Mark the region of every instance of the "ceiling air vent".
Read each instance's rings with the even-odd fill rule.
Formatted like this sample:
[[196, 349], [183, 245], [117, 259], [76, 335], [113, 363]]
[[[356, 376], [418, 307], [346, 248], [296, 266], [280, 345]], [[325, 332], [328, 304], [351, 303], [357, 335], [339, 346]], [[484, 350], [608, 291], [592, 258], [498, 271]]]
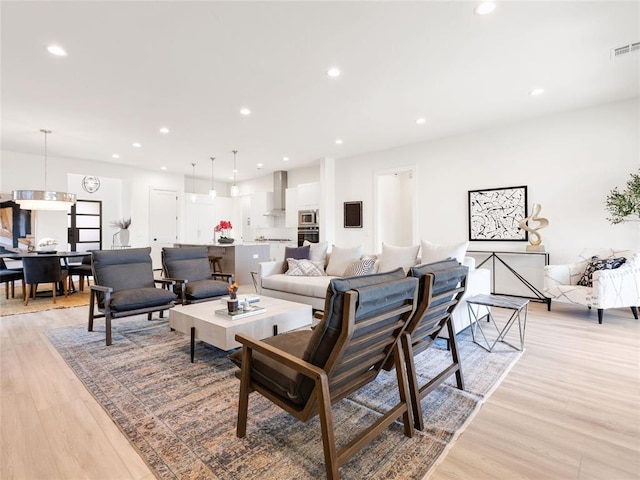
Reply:
[[627, 54], [640, 51], [640, 41], [635, 43], [630, 44], [620, 47], [611, 49], [611, 59], [617, 58]]

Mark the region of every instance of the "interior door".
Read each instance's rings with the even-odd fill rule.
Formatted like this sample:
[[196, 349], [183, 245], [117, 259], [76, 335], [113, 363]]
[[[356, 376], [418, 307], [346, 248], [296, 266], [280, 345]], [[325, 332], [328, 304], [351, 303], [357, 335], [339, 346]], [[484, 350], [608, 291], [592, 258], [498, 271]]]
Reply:
[[79, 251], [83, 252], [93, 250], [102, 250], [102, 201], [86, 200], [78, 199], [75, 205], [72, 206], [68, 215], [68, 251]]
[[161, 268], [161, 253], [162, 247], [173, 247], [175, 242], [178, 240], [177, 234], [178, 230], [178, 192], [175, 190], [160, 189], [152, 187], [150, 191], [149, 216], [150, 223], [149, 228], [150, 237], [149, 243], [152, 248], [151, 254], [154, 268]]

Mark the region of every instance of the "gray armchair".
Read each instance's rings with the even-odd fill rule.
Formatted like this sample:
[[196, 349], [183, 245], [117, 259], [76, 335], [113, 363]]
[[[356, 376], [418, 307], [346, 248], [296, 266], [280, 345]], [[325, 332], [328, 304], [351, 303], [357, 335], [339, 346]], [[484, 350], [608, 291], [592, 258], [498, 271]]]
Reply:
[[[162, 249], [162, 261], [164, 274], [167, 279], [175, 282], [174, 292], [178, 295], [178, 301], [183, 304], [187, 304], [207, 301], [225, 296], [229, 293], [227, 288], [233, 278], [232, 274], [212, 273], [208, 253], [208, 249], [205, 245], [201, 247], [188, 247], [170, 248], [166, 247]], [[225, 280], [216, 280], [220, 278]]]
[[[241, 381], [238, 412], [237, 437], [245, 437], [247, 424], [249, 392], [256, 391], [298, 419], [305, 422], [319, 414], [327, 478], [339, 478], [339, 467], [382, 432], [397, 419], [403, 417], [405, 436], [413, 436], [413, 421], [408, 397], [406, 372], [399, 339], [414, 309], [417, 292], [417, 278], [406, 278], [401, 268], [391, 272], [358, 277], [333, 279], [328, 287], [323, 321], [313, 330], [301, 330], [279, 335], [260, 341], [241, 334], [236, 335], [236, 340], [244, 345], [229, 358], [242, 368], [238, 375]], [[391, 353], [395, 353], [398, 389], [400, 401], [341, 450], [336, 449], [331, 410], [332, 405], [375, 379]]]
[[[150, 321], [153, 312], [160, 312], [161, 318], [164, 311], [173, 307], [176, 296], [173, 291], [156, 287], [156, 282], [172, 287], [175, 283], [164, 279], [154, 279], [150, 253], [151, 247], [120, 250], [98, 250], [92, 252], [93, 258], [92, 266], [95, 283], [91, 288], [88, 330], [93, 331], [94, 318], [105, 318], [106, 330], [106, 346], [111, 345], [112, 341], [111, 327], [112, 319], [142, 314], [147, 314]], [[100, 314], [95, 313], [96, 305], [98, 310]]]

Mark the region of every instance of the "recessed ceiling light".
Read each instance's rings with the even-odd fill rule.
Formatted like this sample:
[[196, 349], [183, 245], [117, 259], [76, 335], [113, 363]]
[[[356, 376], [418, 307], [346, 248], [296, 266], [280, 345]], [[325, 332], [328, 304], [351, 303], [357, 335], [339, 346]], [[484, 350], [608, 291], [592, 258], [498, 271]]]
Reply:
[[160, 133], [167, 134], [171, 131], [166, 127], [162, 127], [159, 129]]
[[166, 166], [162, 166], [161, 169], [162, 170], [167, 170], [167, 167]]
[[416, 119], [416, 123], [419, 124], [424, 124], [426, 122], [425, 118], [421, 118], [423, 117]]
[[232, 171], [233, 173], [237, 173], [239, 171], [237, 169], [233, 169]]
[[116, 153], [112, 154], [112, 158], [116, 159], [121, 157], [120, 156], [119, 154], [114, 154]]
[[494, 11], [496, 7], [496, 3], [489, 1], [488, 1], [480, 3], [478, 6], [475, 7], [474, 12], [477, 15], [485, 15], [490, 13]]
[[285, 157], [287, 156], [283, 157], [283, 161], [289, 161], [289, 157]]
[[331, 77], [336, 77], [340, 76], [341, 72], [337, 67], [332, 67], [327, 71], [327, 75]]
[[338, 146], [339, 145], [343, 144], [343, 140], [341, 139], [336, 139], [335, 142]]
[[67, 52], [61, 47], [57, 45], [49, 45], [48, 47], [47, 45], [47, 50], [52, 54], [58, 56], [67, 56]]
[[263, 164], [262, 163], [258, 163], [257, 165], [257, 169], [261, 169], [263, 168]]
[[250, 109], [246, 108], [242, 108], [240, 111], [241, 114], [247, 116], [251, 114], [251, 113]]
[[536, 89], [532, 89], [529, 93], [529, 95], [534, 96], [540, 95], [544, 93], [544, 89], [540, 88], [534, 88]]
[[136, 142], [132, 143], [132, 146], [135, 148], [139, 148], [143, 145], [139, 144], [141, 143]]

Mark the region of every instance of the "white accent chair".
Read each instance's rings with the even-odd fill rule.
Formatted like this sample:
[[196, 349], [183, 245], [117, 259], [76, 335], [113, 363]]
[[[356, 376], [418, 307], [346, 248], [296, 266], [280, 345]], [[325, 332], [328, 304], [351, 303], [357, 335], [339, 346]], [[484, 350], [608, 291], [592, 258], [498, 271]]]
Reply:
[[[544, 292], [546, 296], [557, 301], [598, 308], [598, 322], [602, 325], [604, 309], [630, 307], [635, 319], [638, 319], [638, 306], [640, 306], [640, 252], [629, 250], [597, 249], [585, 249], [581, 253], [577, 262], [572, 264], [546, 266], [544, 273]], [[592, 278], [593, 282], [593, 287], [582, 286], [577, 284], [590, 260], [595, 255], [602, 259], [620, 257], [626, 257], [626, 262], [617, 269], [595, 271]]]

